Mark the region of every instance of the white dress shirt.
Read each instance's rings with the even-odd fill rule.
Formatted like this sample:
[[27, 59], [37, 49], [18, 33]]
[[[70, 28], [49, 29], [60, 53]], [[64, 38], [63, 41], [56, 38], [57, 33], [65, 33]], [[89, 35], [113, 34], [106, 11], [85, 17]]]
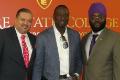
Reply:
[[22, 45], [21, 36], [21, 35], [25, 35], [26, 36], [25, 39], [26, 44], [28, 48], [29, 54], [29, 60], [30, 60], [32, 52], [32, 50], [33, 50], [31, 45], [30, 42], [29, 38], [27, 34], [23, 34], [19, 33], [17, 29], [15, 27], [15, 29], [18, 39], [22, 52], [23, 53]]
[[[56, 25], [53, 25], [55, 36], [57, 45], [59, 58], [60, 64], [60, 75], [62, 75], [69, 74], [69, 47], [68, 47], [68, 48], [64, 49], [63, 47], [63, 43], [60, 32], [59, 32], [55, 26]], [[68, 43], [69, 42], [69, 41], [68, 40], [67, 27], [66, 29], [65, 32], [63, 35], [63, 37], [64, 35]], [[69, 43], [68, 44], [68, 45], [69, 46]]]

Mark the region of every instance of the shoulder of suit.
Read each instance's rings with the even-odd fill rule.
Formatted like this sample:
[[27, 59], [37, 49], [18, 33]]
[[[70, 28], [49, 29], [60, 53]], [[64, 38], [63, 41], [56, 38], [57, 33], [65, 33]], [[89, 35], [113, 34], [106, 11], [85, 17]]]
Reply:
[[113, 31], [109, 29], [106, 29], [107, 35], [108, 36], [115, 40], [116, 39], [120, 39], [120, 33]]
[[78, 34], [79, 36], [79, 32], [77, 30], [67, 27], [67, 30], [75, 34]]
[[14, 27], [8, 27], [10, 28], [5, 28], [0, 31], [2, 34], [7, 33], [13, 31], [14, 31]]
[[113, 31], [109, 29], [106, 29], [109, 34], [116, 36], [120, 36], [120, 33], [118, 32]]
[[49, 34], [53, 31], [53, 27], [48, 27], [50, 28], [47, 28], [38, 34], [37, 37], [39, 37], [44, 36]]

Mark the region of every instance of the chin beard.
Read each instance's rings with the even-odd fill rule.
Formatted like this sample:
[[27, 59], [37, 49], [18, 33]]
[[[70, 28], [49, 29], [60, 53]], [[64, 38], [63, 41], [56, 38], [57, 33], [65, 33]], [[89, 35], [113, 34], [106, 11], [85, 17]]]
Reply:
[[90, 25], [93, 32], [98, 32], [103, 29], [105, 28], [106, 22], [105, 20], [104, 23], [103, 21], [99, 27], [97, 27], [93, 24], [95, 23], [90, 22]]

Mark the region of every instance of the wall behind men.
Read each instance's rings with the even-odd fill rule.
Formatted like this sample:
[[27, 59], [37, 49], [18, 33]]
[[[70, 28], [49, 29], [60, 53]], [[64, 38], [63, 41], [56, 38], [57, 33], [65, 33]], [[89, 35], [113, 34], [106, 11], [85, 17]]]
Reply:
[[14, 24], [14, 20], [17, 10], [24, 7], [27, 8], [31, 9], [31, 12], [32, 10], [34, 16], [33, 21], [33, 23], [30, 32], [36, 35], [40, 32], [49, 27], [53, 24], [53, 22], [52, 18], [53, 12], [56, 6], [60, 4], [64, 4], [65, 5], [69, 8], [70, 12], [70, 17], [68, 26], [80, 32], [81, 36], [84, 36], [88, 31], [89, 33], [90, 29], [88, 21], [88, 10], [91, 3], [96, 2], [101, 2], [106, 5], [107, 11], [107, 27], [117, 32], [120, 32], [120, 9], [119, 11], [120, 4], [120, 0], [1, 0], [0, 3], [0, 29], [8, 28], [9, 27]]

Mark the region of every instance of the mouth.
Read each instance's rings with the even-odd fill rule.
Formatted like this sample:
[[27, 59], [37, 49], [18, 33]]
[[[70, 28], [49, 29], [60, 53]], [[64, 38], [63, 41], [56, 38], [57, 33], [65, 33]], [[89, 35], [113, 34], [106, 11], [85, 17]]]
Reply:
[[24, 27], [24, 29], [28, 29], [28, 27]]
[[61, 26], [62, 25], [66, 23], [63, 21], [60, 22]]
[[98, 27], [102, 24], [100, 22], [96, 22], [94, 23], [95, 27]]
[[23, 25], [24, 30], [25, 29], [28, 29], [29, 26], [27, 25]]

